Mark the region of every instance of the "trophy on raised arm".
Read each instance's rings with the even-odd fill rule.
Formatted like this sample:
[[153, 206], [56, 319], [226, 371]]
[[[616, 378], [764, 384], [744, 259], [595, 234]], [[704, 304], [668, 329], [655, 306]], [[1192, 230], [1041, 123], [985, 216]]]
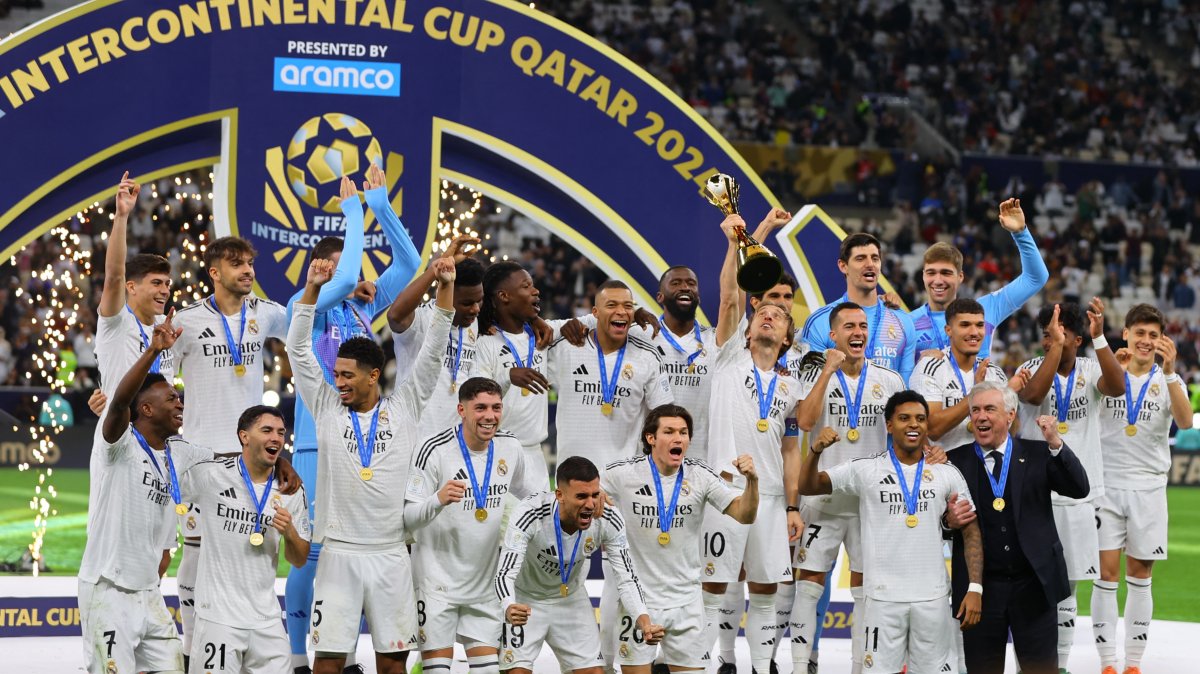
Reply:
[[[737, 268], [736, 279], [740, 288], [749, 293], [764, 293], [778, 283], [784, 272], [781, 261], [763, 245], [747, 233], [744, 227], [739, 227], [737, 231]], [[725, 174], [718, 173], [711, 176], [705, 184], [704, 193], [707, 199], [726, 215], [739, 214], [738, 203], [739, 187], [733, 177]]]

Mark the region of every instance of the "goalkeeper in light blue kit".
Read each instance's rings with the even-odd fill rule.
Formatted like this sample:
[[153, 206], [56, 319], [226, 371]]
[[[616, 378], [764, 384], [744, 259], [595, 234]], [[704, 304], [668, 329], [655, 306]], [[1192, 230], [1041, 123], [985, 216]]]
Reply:
[[[313, 326], [313, 350], [323, 369], [326, 381], [333, 384], [332, 370], [338, 349], [343, 341], [359, 335], [374, 336], [371, 324], [375, 316], [387, 309], [420, 266], [420, 255], [389, 201], [383, 170], [373, 164], [368, 167], [363, 187], [367, 205], [379, 220], [391, 247], [391, 264], [377, 279], [373, 298], [364, 299], [354, 294], [359, 281], [365, 240], [364, 213], [353, 182], [343, 176], [341, 190], [341, 206], [345, 219], [345, 238], [327, 237], [318, 242], [312, 253], [313, 259], [330, 259], [336, 263], [335, 275], [320, 289]], [[305, 567], [290, 568], [285, 591], [287, 628], [295, 674], [311, 674], [306, 648], [315, 573], [321, 545], [313, 543]], [[317, 477], [317, 438], [312, 416], [297, 390], [295, 410], [295, 436], [293, 464], [310, 493], [315, 493]], [[302, 288], [287, 303], [289, 325], [294, 304], [304, 292]], [[350, 659], [346, 671], [362, 672]], [[315, 518], [314, 499], [310, 503], [310, 520]]]

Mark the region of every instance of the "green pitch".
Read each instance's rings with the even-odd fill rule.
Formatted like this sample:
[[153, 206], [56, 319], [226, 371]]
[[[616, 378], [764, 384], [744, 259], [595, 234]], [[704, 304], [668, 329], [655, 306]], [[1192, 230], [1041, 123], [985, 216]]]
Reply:
[[[1155, 618], [1200, 622], [1200, 583], [1196, 579], [1193, 569], [1200, 568], [1200, 519], [1190, 515], [1200, 511], [1200, 488], [1171, 488], [1167, 491], [1171, 515], [1169, 559], [1156, 565], [1154, 576]], [[58, 513], [50, 518], [43, 549], [46, 562], [54, 575], [76, 575], [85, 539], [88, 480], [87, 471], [76, 469], [57, 469], [47, 482], [53, 484], [58, 495], [52, 502]], [[35, 471], [20, 471], [0, 468], [0, 562], [17, 562], [29, 543], [33, 517], [28, 507], [37, 478]], [[1079, 594], [1080, 614], [1089, 615], [1091, 586], [1085, 582]], [[1125, 590], [1122, 581], [1118, 604], [1123, 606]], [[278, 574], [285, 575], [287, 564], [281, 561]], [[172, 564], [172, 576], [179, 557]]]

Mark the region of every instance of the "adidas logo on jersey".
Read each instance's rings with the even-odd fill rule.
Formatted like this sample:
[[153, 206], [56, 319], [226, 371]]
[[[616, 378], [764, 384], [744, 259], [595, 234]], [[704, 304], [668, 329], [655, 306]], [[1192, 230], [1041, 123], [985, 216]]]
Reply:
[[460, 468], [452, 479], [455, 480], [465, 480], [469, 478], [466, 474], [465, 469]]
[[895, 476], [889, 475], [882, 480], [881, 480], [880, 484], [893, 485], [897, 484]]
[[581, 364], [579, 367], [574, 370], [573, 375], [587, 375], [589, 374], [587, 370], [586, 365]]
[[1095, 574], [1097, 573], [1096, 568], [1093, 566], [1086, 571], [1086, 574]]
[[646, 496], [652, 496], [653, 493], [648, 485], [643, 485], [643, 487], [635, 492], [637, 495]]
[[216, 336], [214, 331], [210, 328], [206, 328], [201, 332], [200, 337], [201, 339], [206, 338], [213, 338]]
[[235, 490], [231, 487], [219, 493], [219, 495], [227, 498], [236, 499], [237, 497]]
[[949, 664], [950, 663], [944, 663], [942, 667], [941, 667], [939, 671], [944, 672], [951, 672], [952, 670]]
[[1165, 554], [1164, 549], [1160, 546], [1154, 550], [1152, 554], [1156, 554], [1157, 555], [1161, 554]]

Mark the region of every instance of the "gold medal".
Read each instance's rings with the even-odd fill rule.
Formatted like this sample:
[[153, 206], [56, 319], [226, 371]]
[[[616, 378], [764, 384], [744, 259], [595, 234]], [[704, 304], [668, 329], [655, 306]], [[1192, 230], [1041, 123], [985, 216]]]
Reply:
[[974, 427], [972, 422], [968, 422], [966, 427], [969, 434], [974, 432]]
[[257, 547], [262, 545], [264, 541], [264, 535], [260, 532], [255, 532], [250, 535], [249, 541], [251, 545]]
[[662, 546], [666, 546], [670, 543], [671, 535], [667, 532], [661, 532], [657, 538], [658, 543]]
[[236, 364], [233, 369], [236, 376], [239, 377], [243, 377], [246, 373], [246, 369], [245, 365], [241, 364]]
[[693, 364], [689, 364], [687, 368], [687, 372], [690, 374], [694, 374], [696, 370], [696, 366]]
[[360, 478], [365, 481], [370, 481], [373, 476], [373, 471], [368, 467], [363, 467], [360, 471]]
[[1136, 436], [1137, 432], [1137, 427], [1133, 424], [1125, 426], [1125, 434], [1130, 437]]
[[611, 416], [613, 412], [613, 404], [609, 402], [606, 402], [601, 405], [601, 411], [604, 416]]
[[569, 593], [568, 585], [564, 583], [560, 585], [560, 595], [563, 597], [567, 597]]
[[449, 392], [454, 394], [457, 390], [457, 383], [452, 381], [449, 387]]
[[769, 428], [769, 423], [767, 419], [759, 419], [756, 425], [757, 430], [760, 432], [767, 432]]
[[918, 524], [918, 517], [914, 514], [910, 514], [905, 518], [905, 523], [908, 528], [915, 528]]
[[483, 522], [487, 520], [488, 516], [487, 510], [483, 508], [479, 508], [475, 510], [475, 519], [480, 522]]
[[1064, 422], [1059, 422], [1057, 425], [1057, 429], [1058, 433], [1063, 434], [1067, 433], [1069, 429], [1068, 423]]
[[855, 442], [859, 440], [860, 436], [860, 432], [856, 428], [852, 428], [847, 431], [846, 437], [849, 442]]
[[1002, 512], [1006, 505], [1004, 498], [996, 497], [993, 502], [993, 509], [998, 512]]
[[521, 394], [523, 397], [531, 395], [530, 394], [530, 390], [526, 388], [522, 388], [521, 390]]
[[186, 505], [180, 503], [175, 505], [175, 510], [176, 514], [182, 516], [186, 514], [188, 509]]

